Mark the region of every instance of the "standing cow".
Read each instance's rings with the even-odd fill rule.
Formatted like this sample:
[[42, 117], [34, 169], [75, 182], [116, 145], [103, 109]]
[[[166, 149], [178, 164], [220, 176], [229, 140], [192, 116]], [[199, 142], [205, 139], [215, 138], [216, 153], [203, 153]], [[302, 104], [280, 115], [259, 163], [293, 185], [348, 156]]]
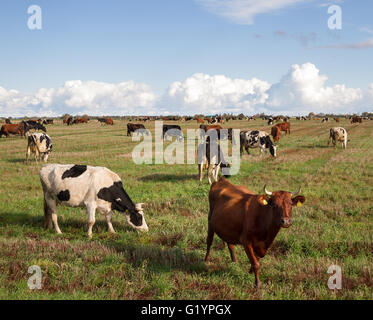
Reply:
[[28, 142], [26, 156], [26, 161], [28, 164], [31, 152], [34, 153], [36, 163], [40, 158], [45, 162], [47, 162], [47, 160], [53, 148], [52, 143], [50, 138], [47, 134], [43, 133], [33, 133], [28, 136]]
[[265, 256], [267, 252], [281, 228], [289, 228], [292, 224], [292, 210], [294, 206], [301, 206], [305, 201], [305, 196], [299, 195], [301, 188], [296, 192], [279, 191], [271, 192], [264, 187], [264, 194], [258, 196], [243, 186], [235, 186], [222, 177], [219, 181], [212, 184], [209, 194], [209, 204], [207, 246], [205, 261], [209, 260], [211, 246], [215, 233], [225, 242], [227, 243], [231, 258], [234, 263], [237, 259], [234, 251], [235, 245], [241, 244], [244, 248], [246, 254], [250, 261], [251, 265], [250, 273], [254, 271], [256, 287], [260, 287], [259, 273], [260, 267], [259, 259]]
[[58, 225], [57, 219], [56, 208], [57, 204], [61, 204], [72, 207], [86, 207], [88, 215], [88, 236], [92, 238], [92, 229], [95, 222], [95, 215], [96, 209], [106, 216], [108, 227], [110, 232], [115, 233], [111, 222], [113, 210], [123, 212], [129, 225], [138, 230], [147, 232], [148, 228], [144, 216], [141, 203], [134, 204], [126, 192], [123, 188], [122, 182], [119, 176], [105, 167], [95, 167], [83, 165], [69, 165], [52, 164], [43, 166], [40, 172], [40, 178], [44, 194], [44, 223], [45, 227], [52, 228], [52, 222], [57, 233], [62, 233]]
[[328, 144], [329, 146], [331, 139], [335, 148], [336, 147], [336, 143], [339, 142], [341, 142], [344, 149], [346, 149], [347, 145], [347, 132], [344, 128], [340, 127], [334, 127], [330, 129], [330, 133], [328, 141]]
[[267, 133], [263, 131], [253, 130], [255, 131], [244, 131], [240, 133], [240, 152], [242, 156], [243, 150], [244, 148], [249, 155], [249, 148], [260, 148], [260, 155], [262, 155], [268, 148], [270, 152], [270, 154], [274, 157], [276, 157], [277, 146], [273, 143], [268, 133]]

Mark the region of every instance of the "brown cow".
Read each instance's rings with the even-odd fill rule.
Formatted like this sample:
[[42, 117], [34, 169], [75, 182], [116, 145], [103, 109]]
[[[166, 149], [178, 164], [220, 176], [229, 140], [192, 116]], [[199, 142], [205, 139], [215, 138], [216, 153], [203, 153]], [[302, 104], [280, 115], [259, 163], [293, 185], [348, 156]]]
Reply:
[[257, 195], [252, 192], [243, 186], [235, 186], [223, 177], [218, 182], [214, 182], [210, 188], [209, 197], [210, 209], [208, 219], [207, 252], [206, 250], [205, 262], [209, 261], [210, 249], [213, 239], [215, 233], [224, 241], [228, 244], [228, 247], [232, 261], [236, 263], [237, 259], [234, 250], [235, 245], [242, 244], [251, 264], [250, 273], [254, 271], [256, 287], [260, 287], [259, 273], [260, 267], [259, 259], [265, 256], [268, 250], [281, 228], [287, 228], [291, 226], [292, 222], [292, 206], [301, 206], [305, 201], [305, 196], [298, 195], [301, 189], [293, 193], [282, 191], [269, 192], [264, 186], [264, 191], [265, 195]]
[[353, 116], [351, 121], [351, 125], [353, 123], [362, 123], [362, 118], [361, 117]]
[[290, 135], [290, 122], [284, 122], [276, 124], [273, 128], [272, 126], [271, 132], [272, 137], [273, 136], [275, 142], [278, 142], [280, 138], [280, 134], [282, 130], [283, 131], [287, 134], [288, 132]]
[[197, 123], [199, 123], [204, 124], [204, 120], [200, 118], [196, 118]]
[[83, 118], [78, 118], [74, 120], [73, 119], [73, 124], [85, 123], [89, 123], [88, 122], [89, 119], [85, 117]]
[[338, 118], [334, 118], [334, 119], [338, 124], [340, 121], [340, 119]]
[[142, 124], [138, 124], [128, 123], [127, 126], [127, 136], [131, 136], [132, 132], [134, 132], [139, 129], [141, 129], [146, 130], [145, 126]]
[[24, 122], [21, 122], [17, 124], [5, 124], [1, 127], [0, 132], [0, 139], [4, 134], [7, 138], [9, 135], [9, 134], [18, 135], [22, 135], [20, 136], [24, 137], [27, 130], [25, 129], [27, 129]]

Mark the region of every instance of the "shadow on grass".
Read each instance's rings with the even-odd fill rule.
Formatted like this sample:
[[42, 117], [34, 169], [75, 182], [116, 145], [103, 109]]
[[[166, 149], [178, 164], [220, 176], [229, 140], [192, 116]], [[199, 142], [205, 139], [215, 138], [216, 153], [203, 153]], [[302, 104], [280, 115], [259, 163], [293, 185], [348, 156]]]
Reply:
[[[11, 159], [7, 160], [7, 162], [14, 163], [25, 163], [26, 165], [26, 161], [25, 158], [20, 158], [18, 159]], [[35, 162], [34, 159], [32, 162]], [[31, 159], [30, 162], [31, 163]]]
[[183, 174], [179, 175], [175, 174], [152, 174], [139, 178], [139, 180], [147, 182], [151, 181], [168, 182], [177, 182], [191, 180], [198, 180], [198, 175], [196, 174]]
[[189, 252], [180, 248], [163, 248], [159, 246], [151, 245], [147, 246], [143, 245], [135, 246], [132, 244], [123, 244], [116, 242], [110, 242], [112, 243], [106, 244], [117, 252], [124, 255], [127, 261], [135, 267], [140, 267], [146, 264], [148, 268], [162, 271], [175, 270], [191, 273], [205, 273], [208, 269], [201, 256], [193, 252]]

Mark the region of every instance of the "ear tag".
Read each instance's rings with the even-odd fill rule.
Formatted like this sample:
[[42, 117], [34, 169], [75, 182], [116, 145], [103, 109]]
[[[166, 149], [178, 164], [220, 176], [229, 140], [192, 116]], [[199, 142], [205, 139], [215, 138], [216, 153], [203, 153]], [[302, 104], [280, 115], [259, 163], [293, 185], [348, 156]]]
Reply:
[[264, 198], [262, 202], [263, 204], [264, 205], [268, 205], [268, 203]]
[[301, 201], [298, 201], [297, 203], [297, 207], [301, 207], [302, 205]]

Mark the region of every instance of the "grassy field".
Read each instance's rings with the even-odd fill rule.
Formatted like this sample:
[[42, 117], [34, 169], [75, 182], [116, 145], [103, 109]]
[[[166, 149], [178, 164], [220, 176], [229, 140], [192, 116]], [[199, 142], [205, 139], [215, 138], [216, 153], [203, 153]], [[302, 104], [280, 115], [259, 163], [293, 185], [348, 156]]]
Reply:
[[[372, 299], [373, 153], [373, 121], [353, 125], [343, 119], [339, 125], [348, 130], [349, 140], [346, 150], [327, 146], [329, 128], [336, 125], [334, 121], [325, 125], [316, 120], [306, 121], [291, 120], [292, 134], [280, 138], [276, 160], [267, 155], [260, 158], [257, 149], [242, 157], [240, 173], [230, 178], [231, 183], [243, 185], [256, 192], [260, 192], [265, 184], [272, 190], [296, 191], [301, 184], [306, 201], [304, 206], [293, 210], [294, 223], [291, 228], [281, 230], [267, 256], [261, 259], [261, 273], [262, 289], [255, 290], [253, 274], [249, 274], [250, 264], [242, 247], [237, 247], [238, 263], [231, 263], [228, 250], [216, 235], [214, 240], [209, 264], [203, 262], [206, 245], [209, 184], [205, 175], [204, 185], [199, 188], [197, 165], [134, 165], [131, 156], [132, 148], [139, 143], [126, 136], [126, 122], [116, 121], [114, 126], [102, 126], [95, 121], [66, 128], [61, 122], [47, 128], [54, 147], [48, 163], [83, 164], [105, 166], [120, 175], [126, 190], [134, 202], [145, 202], [144, 211], [150, 232], [138, 233], [126, 224], [124, 217], [118, 212], [113, 218], [116, 235], [108, 233], [105, 217], [97, 214], [92, 241], [87, 238], [87, 215], [84, 208], [58, 207], [59, 224], [63, 234], [57, 235], [55, 230], [43, 230], [43, 195], [38, 174], [42, 164], [25, 164], [26, 140], [16, 137], [0, 140], [0, 299]], [[342, 289], [334, 291], [327, 288], [328, 267], [333, 264], [340, 265], [343, 274]], [[42, 290], [30, 290], [27, 285], [28, 269], [32, 265], [40, 266], [43, 273]], [[228, 122], [225, 127], [262, 129], [270, 131], [264, 120]], [[184, 130], [198, 127], [195, 121], [180, 124]], [[154, 121], [145, 125], [154, 132]]]

